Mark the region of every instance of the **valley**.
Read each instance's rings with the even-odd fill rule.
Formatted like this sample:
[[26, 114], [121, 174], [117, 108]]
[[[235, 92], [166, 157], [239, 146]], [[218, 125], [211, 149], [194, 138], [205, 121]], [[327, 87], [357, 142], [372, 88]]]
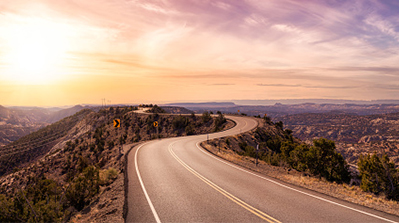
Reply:
[[284, 127], [292, 130], [294, 135], [302, 140], [309, 142], [313, 140], [321, 137], [335, 141], [338, 151], [343, 154], [347, 161], [352, 164], [357, 165], [357, 161], [360, 155], [365, 155], [369, 153], [386, 154], [399, 166], [399, 113], [380, 114], [370, 115], [343, 114], [325, 113], [305, 113], [301, 114], [289, 115], [276, 118], [274, 120], [278, 120], [284, 123]]
[[80, 105], [65, 109], [57, 108], [50, 108], [28, 107], [13, 107], [7, 108], [0, 105], [0, 147], [7, 145], [20, 138], [38, 130], [52, 123], [54, 123], [66, 117], [70, 116], [85, 108]]

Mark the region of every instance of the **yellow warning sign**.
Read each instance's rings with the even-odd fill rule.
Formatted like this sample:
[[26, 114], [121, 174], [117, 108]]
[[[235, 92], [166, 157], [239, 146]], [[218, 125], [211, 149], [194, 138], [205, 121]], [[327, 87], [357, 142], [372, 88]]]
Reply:
[[115, 119], [114, 122], [114, 127], [116, 128], [120, 128], [120, 119]]
[[156, 121], [153, 123], [154, 127], [158, 127], [158, 122]]

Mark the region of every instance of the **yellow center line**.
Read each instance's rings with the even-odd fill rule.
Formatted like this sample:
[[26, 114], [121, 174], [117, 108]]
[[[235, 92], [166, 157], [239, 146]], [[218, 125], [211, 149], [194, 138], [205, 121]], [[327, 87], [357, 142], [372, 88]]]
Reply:
[[169, 151], [174, 158], [184, 167], [194, 175], [223, 195], [232, 201], [249, 211], [262, 219], [271, 223], [281, 223], [281, 222], [274, 218], [259, 210], [255, 208], [238, 198], [218, 186], [214, 183], [197, 172], [181, 160], [174, 152], [172, 148], [172, 144], [170, 145], [169, 146]]

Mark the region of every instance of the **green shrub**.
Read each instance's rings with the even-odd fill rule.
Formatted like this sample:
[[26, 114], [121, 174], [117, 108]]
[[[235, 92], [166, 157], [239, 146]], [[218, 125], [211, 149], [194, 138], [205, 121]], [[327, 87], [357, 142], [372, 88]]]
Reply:
[[211, 113], [205, 112], [204, 112], [201, 117], [203, 123], [208, 123], [212, 118], [210, 114]]
[[149, 108], [149, 112], [152, 113], [157, 113], [155, 114], [160, 113], [166, 113], [166, 111], [162, 108], [157, 105], [154, 105], [150, 110]]
[[112, 183], [117, 177], [118, 175], [118, 171], [115, 169], [111, 167], [106, 170], [101, 170], [99, 175], [100, 179], [100, 184], [103, 185], [108, 185]]
[[88, 167], [84, 169], [82, 174], [81, 174], [76, 178], [73, 181], [67, 191], [66, 196], [71, 205], [75, 207], [78, 211], [82, 210], [85, 206], [89, 204], [91, 198], [95, 196], [99, 191], [100, 180], [99, 179], [99, 171], [96, 167], [92, 166], [88, 166]]
[[369, 154], [366, 156], [360, 156], [358, 163], [358, 167], [361, 180], [361, 189], [365, 191], [371, 192], [377, 194], [381, 193], [385, 193], [387, 198], [392, 199], [399, 200], [399, 176], [398, 169], [395, 168], [395, 164], [389, 160], [388, 156], [386, 155], [379, 157], [375, 154], [371, 156]]
[[246, 146], [245, 148], [245, 152], [244, 155], [252, 157], [255, 157], [256, 155], [256, 151], [254, 147], [250, 146]]
[[185, 131], [187, 135], [194, 135], [195, 131], [194, 127], [192, 126], [194, 125], [189, 124], [191, 125], [186, 126]]
[[5, 195], [0, 194], [0, 222], [61, 222], [65, 214], [62, 203], [61, 197], [63, 190], [54, 180], [44, 178], [40, 179], [36, 178], [32, 178], [26, 189], [15, 193], [12, 198]]
[[182, 129], [189, 125], [190, 124], [190, 120], [187, 117], [179, 115], [179, 116], [174, 117], [172, 123], [172, 125], [175, 130]]
[[229, 147], [230, 145], [230, 143], [229, 138], [226, 138], [225, 142]]

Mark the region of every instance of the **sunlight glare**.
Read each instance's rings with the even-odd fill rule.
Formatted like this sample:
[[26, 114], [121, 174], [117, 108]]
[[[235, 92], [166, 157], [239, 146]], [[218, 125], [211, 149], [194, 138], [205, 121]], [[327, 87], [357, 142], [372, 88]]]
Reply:
[[5, 60], [9, 67], [9, 74], [8, 78], [19, 83], [30, 84], [46, 84], [61, 78], [62, 73], [62, 67], [69, 46], [67, 37], [68, 33], [64, 26], [40, 19], [35, 19], [23, 24], [17, 24], [11, 27], [7, 44], [9, 49]]

